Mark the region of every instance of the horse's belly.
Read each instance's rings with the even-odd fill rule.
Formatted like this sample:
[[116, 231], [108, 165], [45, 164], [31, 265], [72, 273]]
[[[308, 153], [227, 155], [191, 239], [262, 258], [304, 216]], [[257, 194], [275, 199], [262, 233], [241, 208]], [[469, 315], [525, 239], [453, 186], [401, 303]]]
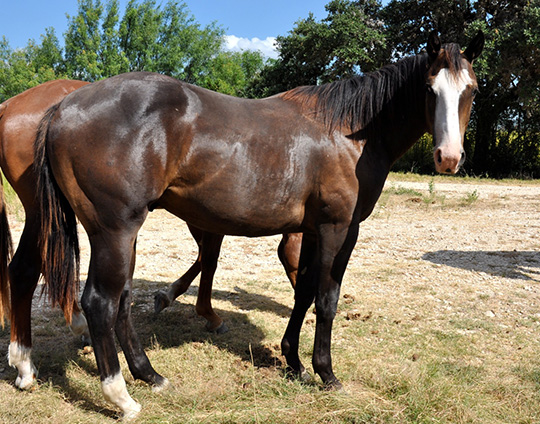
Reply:
[[[168, 189], [160, 199], [157, 204], [190, 224], [203, 230], [218, 234], [247, 236], [252, 237], [269, 235], [297, 231], [301, 229], [304, 219], [304, 206], [301, 202], [290, 199], [277, 199], [269, 194], [264, 198], [253, 198], [253, 196], [228, 196], [222, 192], [209, 192], [203, 193], [199, 190]], [[197, 190], [199, 194], [193, 194]]]

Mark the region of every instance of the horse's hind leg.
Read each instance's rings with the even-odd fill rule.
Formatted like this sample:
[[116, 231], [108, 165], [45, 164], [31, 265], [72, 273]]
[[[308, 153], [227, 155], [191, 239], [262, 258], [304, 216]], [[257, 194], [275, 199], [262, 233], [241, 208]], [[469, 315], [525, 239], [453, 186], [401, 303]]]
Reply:
[[292, 287], [295, 288], [296, 284], [298, 270], [302, 240], [302, 233], [291, 233], [289, 234], [284, 234], [278, 246], [278, 256], [285, 270], [287, 277], [288, 277]]
[[202, 240], [203, 236], [203, 231], [188, 225], [188, 227], [199, 248], [198, 256], [195, 262], [188, 270], [188, 271], [172, 284], [167, 291], [161, 290], [155, 294], [154, 299], [155, 313], [158, 313], [170, 305], [179, 296], [186, 292], [193, 281], [201, 271]]
[[31, 359], [32, 340], [31, 333], [31, 314], [32, 298], [39, 278], [41, 266], [41, 258], [37, 246], [37, 220], [28, 216], [15, 254], [9, 266], [10, 287], [11, 295], [11, 333], [8, 357], [9, 357], [9, 364], [18, 370], [18, 375], [15, 382], [16, 387], [23, 389], [29, 389], [35, 382], [37, 375], [37, 371]]
[[201, 258], [201, 278], [196, 306], [196, 310], [197, 314], [204, 317], [207, 321], [206, 328], [210, 331], [214, 331], [218, 333], [224, 333], [228, 330], [222, 319], [214, 311], [211, 304], [211, 300], [213, 280], [216, 270], [222, 242], [224, 237], [220, 235], [205, 232], [202, 239]]
[[131, 284], [135, 258], [135, 241], [137, 232], [142, 222], [142, 218], [138, 223], [124, 224], [122, 230], [107, 230], [90, 231], [91, 257], [88, 278], [81, 302], [87, 318], [92, 339], [96, 360], [101, 377], [101, 384], [105, 399], [121, 408], [126, 418], [134, 418], [140, 410], [140, 405], [132, 399], [128, 392], [121, 371], [115, 346], [114, 331], [116, 332], [130, 369], [135, 378], [139, 378], [157, 387], [163, 387], [167, 381], [153, 369], [136, 335], [131, 318]]
[[168, 385], [168, 380], [162, 377], [154, 371], [140, 343], [134, 328], [131, 316], [132, 292], [132, 280], [130, 279], [126, 284], [120, 299], [118, 314], [116, 321], [115, 330], [118, 339], [126, 357], [130, 371], [134, 378], [142, 380], [152, 385], [154, 391], [159, 391]]
[[[39, 279], [41, 268], [41, 257], [38, 248], [39, 219], [34, 212], [37, 207], [33, 203], [28, 201], [28, 196], [19, 191], [24, 204], [26, 213], [25, 224], [18, 246], [9, 267], [10, 291], [11, 304], [10, 311], [11, 331], [10, 344], [8, 353], [10, 365], [18, 369], [18, 376], [14, 384], [21, 389], [28, 389], [32, 387], [37, 377], [37, 371], [31, 359], [32, 342], [31, 329], [31, 312], [33, 296]], [[74, 301], [72, 321], [70, 328], [74, 334], [82, 337], [83, 344], [90, 344], [90, 338], [87, 323], [76, 301]]]
[[216, 314], [211, 305], [211, 299], [213, 280], [217, 266], [221, 245], [223, 240], [223, 236], [204, 232], [194, 227], [187, 225], [199, 247], [199, 253], [196, 261], [185, 274], [173, 283], [167, 292], [161, 291], [155, 295], [155, 312], [158, 313], [173, 302], [176, 298], [185, 292], [199, 273], [202, 272], [196, 305], [196, 310], [197, 314], [204, 317], [207, 321], [206, 328], [210, 331], [216, 332], [221, 334], [228, 330], [222, 319]]

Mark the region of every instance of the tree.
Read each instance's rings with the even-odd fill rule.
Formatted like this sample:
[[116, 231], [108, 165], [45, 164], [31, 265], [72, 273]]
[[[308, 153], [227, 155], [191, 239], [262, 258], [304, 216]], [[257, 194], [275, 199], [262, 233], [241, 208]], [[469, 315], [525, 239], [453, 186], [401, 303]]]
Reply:
[[260, 52], [244, 51], [242, 52], [222, 52], [211, 59], [208, 71], [200, 82], [201, 86], [226, 94], [242, 97], [250, 97], [249, 84], [257, 76], [264, 64], [264, 60]]
[[278, 60], [270, 63], [257, 83], [255, 89], [261, 95], [269, 95], [301, 85], [311, 85], [328, 82], [347, 77], [358, 73], [370, 71], [381, 66], [385, 58], [385, 39], [383, 23], [379, 18], [381, 6], [379, 0], [361, 0], [357, 1], [341, 0], [333, 0], [325, 7], [329, 15], [318, 23], [311, 13], [306, 19], [299, 20], [291, 32], [286, 36], [277, 37]]
[[105, 4], [98, 0], [79, 0], [79, 9], [77, 15], [69, 18], [69, 26], [66, 36], [66, 66], [68, 74], [75, 78], [93, 81], [123, 72], [138, 71], [158, 72], [194, 83], [199, 83], [204, 80], [208, 70], [208, 63], [222, 51], [224, 30], [213, 23], [202, 28], [189, 13], [185, 4], [174, 0], [170, 0], [163, 6], [157, 5], [155, 0], [145, 0], [140, 3], [136, 0], [130, 0], [121, 19], [117, 0], [110, 0]]
[[101, 33], [99, 24], [103, 13], [103, 6], [99, 0], [79, 0], [79, 10], [77, 15], [73, 17], [68, 17], [69, 22], [67, 31], [65, 35], [65, 53], [66, 71], [72, 78], [90, 81], [94, 81], [102, 77], [103, 73], [98, 54], [101, 44]]
[[117, 0], [112, 0], [105, 7], [105, 15], [103, 19], [100, 47], [98, 54], [98, 62], [101, 63], [101, 77], [108, 77], [129, 71], [129, 63], [124, 51], [121, 50], [120, 45], [121, 42], [118, 28], [119, 22], [119, 6]]
[[34, 40], [30, 40], [26, 48], [13, 51], [10, 47], [8, 42], [4, 36], [0, 42], [0, 102], [1, 102], [27, 89], [63, 75], [63, 67], [62, 52], [55, 34], [53, 28], [48, 28], [45, 35], [41, 37], [41, 44], [37, 44]]
[[466, 40], [466, 28], [474, 21], [475, 17], [470, 0], [391, 0], [381, 13], [381, 17], [384, 21], [386, 31], [388, 35], [389, 43], [392, 47], [394, 58], [419, 53], [425, 46], [428, 33], [434, 30], [438, 31], [442, 39], [463, 44]]

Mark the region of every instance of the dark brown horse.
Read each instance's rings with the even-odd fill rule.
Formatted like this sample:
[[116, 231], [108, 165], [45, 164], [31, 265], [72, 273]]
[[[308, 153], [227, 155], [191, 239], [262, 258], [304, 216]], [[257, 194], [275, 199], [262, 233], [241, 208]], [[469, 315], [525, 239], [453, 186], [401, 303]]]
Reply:
[[426, 131], [433, 132], [435, 143], [434, 159], [436, 170], [455, 174], [464, 160], [463, 138], [477, 84], [471, 63], [482, 51], [484, 38], [480, 32], [463, 53], [456, 44], [442, 45], [434, 33], [428, 39], [427, 53], [409, 57], [376, 72], [319, 87], [303, 87], [263, 100], [247, 100], [225, 96], [157, 74], [137, 73], [120, 75], [76, 90], [45, 115], [36, 142], [36, 159], [41, 199], [44, 268], [43, 272], [53, 304], [76, 298], [78, 264], [75, 213], [87, 231], [91, 247], [90, 268], [81, 303], [88, 319], [104, 397], [121, 408], [127, 419], [137, 415], [141, 406], [130, 397], [121, 373], [114, 341], [115, 332], [133, 376], [151, 384], [159, 391], [168, 381], [153, 369], [137, 337], [131, 318], [131, 291], [137, 233], [150, 210], [163, 207], [192, 225], [209, 233], [239, 235], [252, 237], [303, 231], [294, 307], [281, 346], [291, 371], [301, 376], [305, 371], [298, 354], [299, 334], [305, 313], [315, 299], [317, 313], [312, 365], [327, 387], [341, 387], [333, 372], [331, 357], [331, 334], [342, 278], [358, 235], [359, 223], [369, 216], [380, 194], [391, 165]]
[[[0, 191], [0, 320], [10, 311], [11, 333], [8, 362], [18, 370], [18, 376], [15, 383], [18, 388], [27, 389], [33, 385], [37, 372], [31, 360], [32, 339], [30, 322], [31, 302], [40, 274], [41, 262], [38, 246], [39, 215], [36, 194], [37, 178], [33, 170], [35, 134], [41, 119], [49, 108], [63, 99], [66, 95], [89, 83], [70, 80], [58, 80], [44, 83], [9, 99], [0, 105], [0, 167], [22, 202], [25, 212], [25, 226], [13, 261], [8, 263], [12, 249], [10, 231], [1, 186]], [[220, 333], [227, 329], [223, 321], [214, 311], [211, 304], [211, 289], [223, 236], [207, 235], [195, 228], [190, 228], [200, 250], [198, 259], [191, 268], [171, 286], [169, 290], [156, 296], [156, 306], [161, 310], [187, 289], [198, 273], [202, 272], [196, 307], [197, 313], [207, 319], [207, 329]], [[296, 269], [300, 247], [298, 240], [299, 235], [285, 235], [278, 249], [278, 254], [294, 287]], [[82, 336], [85, 343], [90, 342], [86, 320], [75, 299], [72, 304], [73, 314], [70, 326], [74, 334]]]

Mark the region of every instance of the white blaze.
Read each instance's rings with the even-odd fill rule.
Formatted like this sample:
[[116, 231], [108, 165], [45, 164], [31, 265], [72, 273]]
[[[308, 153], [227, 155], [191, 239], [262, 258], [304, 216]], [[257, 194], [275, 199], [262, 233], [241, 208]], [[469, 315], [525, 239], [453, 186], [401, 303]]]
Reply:
[[472, 84], [473, 82], [467, 69], [462, 69], [458, 74], [457, 78], [451, 74], [448, 68], [443, 68], [438, 73], [432, 85], [432, 88], [436, 96], [435, 123], [434, 133], [437, 147], [443, 147], [461, 150], [461, 134], [459, 118], [459, 100], [461, 95], [468, 85]]

